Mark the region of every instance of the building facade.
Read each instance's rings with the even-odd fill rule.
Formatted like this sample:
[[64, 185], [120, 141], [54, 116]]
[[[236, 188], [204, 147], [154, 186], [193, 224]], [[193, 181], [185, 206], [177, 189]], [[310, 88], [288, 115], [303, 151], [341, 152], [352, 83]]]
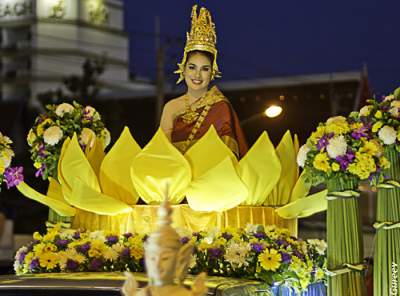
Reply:
[[123, 2], [115, 0], [0, 0], [0, 55], [1, 59], [0, 68], [1, 100], [6, 101], [33, 98], [39, 93], [60, 87], [65, 76], [72, 75], [78, 75], [82, 72], [81, 68], [86, 59], [104, 59], [106, 71], [99, 77], [102, 88], [102, 95], [110, 94], [114, 91], [134, 91], [147, 90], [153, 87], [147, 84], [129, 81], [129, 67], [128, 36], [123, 27], [124, 16], [123, 9]]

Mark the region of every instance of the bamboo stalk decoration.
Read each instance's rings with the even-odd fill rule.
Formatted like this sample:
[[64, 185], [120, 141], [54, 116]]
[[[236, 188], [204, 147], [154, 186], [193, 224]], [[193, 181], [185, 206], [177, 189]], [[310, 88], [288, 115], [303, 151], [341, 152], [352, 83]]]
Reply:
[[363, 255], [362, 235], [359, 211], [359, 203], [358, 196], [355, 190], [357, 187], [357, 181], [352, 179], [348, 180], [338, 179], [328, 180], [328, 202], [327, 217], [328, 269], [330, 271], [328, 279], [328, 295], [333, 296], [357, 296], [364, 295], [365, 291], [362, 263]]
[[[376, 229], [376, 243], [374, 253], [374, 295], [391, 295], [400, 296], [400, 285], [398, 272], [400, 263], [400, 186], [392, 185], [385, 185], [379, 187], [377, 195], [377, 207], [376, 218], [377, 222], [373, 225]], [[400, 180], [400, 160], [399, 153], [393, 148], [385, 148], [385, 155], [391, 163], [391, 167], [387, 171], [387, 177], [396, 181]]]

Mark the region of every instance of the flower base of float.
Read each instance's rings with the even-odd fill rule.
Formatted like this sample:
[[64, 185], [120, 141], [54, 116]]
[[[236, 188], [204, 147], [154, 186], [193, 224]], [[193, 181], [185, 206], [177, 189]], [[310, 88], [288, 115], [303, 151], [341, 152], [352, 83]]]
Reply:
[[[224, 295], [253, 295], [256, 291], [264, 291], [266, 295], [326, 295], [324, 273], [326, 265], [326, 242], [318, 240], [300, 240], [290, 236], [289, 230], [272, 227], [263, 227], [259, 225], [248, 225], [246, 229], [233, 229], [193, 232], [181, 229], [180, 233], [182, 245], [190, 241], [195, 247], [190, 267], [190, 274], [197, 274], [202, 271], [208, 272], [207, 283], [211, 291], [217, 287], [220, 293], [224, 289]], [[21, 248], [16, 254], [14, 267], [21, 280], [27, 279], [32, 275], [36, 279], [63, 279], [65, 285], [70, 280], [78, 277], [81, 280], [104, 279], [104, 273], [109, 273], [108, 279], [123, 279], [121, 272], [127, 270], [140, 273], [144, 271], [144, 254], [143, 243], [147, 236], [142, 234], [128, 233], [120, 235], [102, 231], [82, 231], [71, 229], [64, 229], [58, 224], [43, 234], [35, 233], [31, 243]], [[147, 282], [143, 273], [139, 277], [139, 281]]]

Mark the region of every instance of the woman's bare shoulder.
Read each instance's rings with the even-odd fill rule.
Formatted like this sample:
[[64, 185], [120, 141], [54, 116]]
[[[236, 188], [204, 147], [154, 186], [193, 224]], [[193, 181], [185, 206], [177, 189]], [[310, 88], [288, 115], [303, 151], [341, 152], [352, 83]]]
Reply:
[[176, 110], [181, 109], [181, 108], [184, 104], [184, 95], [183, 95], [176, 98], [172, 99], [166, 103], [164, 109], [169, 110]]

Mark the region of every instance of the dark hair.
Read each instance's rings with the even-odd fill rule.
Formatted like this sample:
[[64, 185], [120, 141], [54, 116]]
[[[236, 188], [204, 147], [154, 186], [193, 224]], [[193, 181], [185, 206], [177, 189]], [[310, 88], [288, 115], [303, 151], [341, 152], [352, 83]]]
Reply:
[[209, 60], [211, 64], [212, 65], [214, 61], [214, 55], [211, 53], [207, 51], [198, 50], [194, 50], [187, 53], [187, 55], [186, 64], [187, 62], [192, 55], [196, 54], [200, 54], [207, 57]]

